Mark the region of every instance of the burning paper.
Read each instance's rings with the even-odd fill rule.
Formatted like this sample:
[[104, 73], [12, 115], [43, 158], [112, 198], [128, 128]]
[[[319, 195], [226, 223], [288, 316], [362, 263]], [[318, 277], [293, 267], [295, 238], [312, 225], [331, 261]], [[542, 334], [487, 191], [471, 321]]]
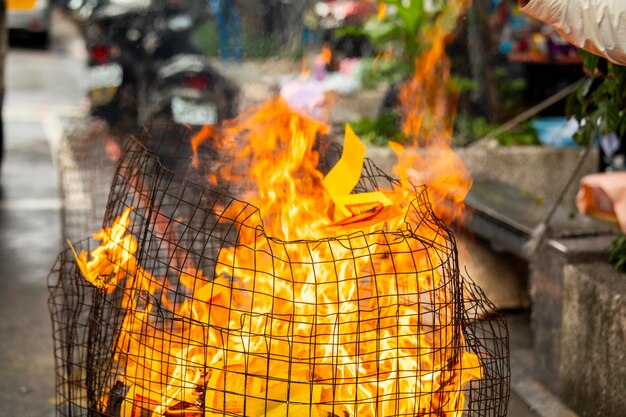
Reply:
[[[313, 149], [318, 129], [308, 126], [312, 121], [289, 111], [279, 102], [271, 108], [284, 110], [287, 114], [276, 114], [271, 124], [256, 123], [244, 131], [234, 125], [230, 128], [248, 140], [258, 189], [248, 196], [260, 211], [250, 211], [239, 224], [236, 243], [221, 246], [217, 252], [200, 256], [215, 256], [211, 275], [183, 264], [178, 277], [159, 277], [141, 266], [137, 256], [142, 244], [128, 231], [134, 211], [128, 207], [109, 227], [94, 236], [103, 243], [88, 255], [83, 252], [75, 258], [83, 277], [105, 293], [121, 292], [124, 318], [118, 333], [114, 359], [117, 378], [134, 393], [141, 392], [142, 406], [154, 415], [170, 415], [177, 409], [189, 414], [199, 406], [207, 416], [227, 414], [253, 416], [298, 414], [363, 416], [421, 414], [461, 415], [466, 406], [467, 382], [483, 377], [483, 366], [477, 354], [465, 347], [461, 317], [463, 313], [451, 236], [425, 205], [425, 192], [408, 190], [391, 182], [387, 188], [351, 194], [361, 180], [363, 153], [352, 152], [362, 146], [349, 130], [343, 156], [326, 177], [312, 164], [319, 159]], [[356, 215], [350, 209], [350, 197], [361, 203], [395, 208], [386, 214], [370, 213], [369, 221], [340, 222]], [[211, 204], [212, 215], [229, 224], [243, 215], [244, 206], [233, 201], [226, 205]], [[168, 236], [166, 241], [179, 241], [173, 223]], [[122, 411], [137, 407], [136, 400], [128, 400]], [[159, 316], [174, 318], [170, 325]], [[249, 117], [261, 120], [258, 112]]]
[[[74, 366], [87, 375], [86, 395], [77, 400], [72, 390], [61, 406], [75, 416], [74, 407], [112, 417], [141, 416], [308, 416], [505, 416], [508, 393], [508, 361], [506, 332], [498, 316], [486, 317], [488, 301], [459, 274], [454, 237], [433, 211], [425, 188], [411, 186], [409, 164], [403, 165], [397, 182], [364, 160], [363, 146], [348, 128], [341, 158], [326, 174], [320, 167], [330, 154], [320, 151], [320, 138], [330, 130], [327, 125], [293, 112], [285, 102], [276, 98], [226, 124], [203, 128], [193, 140], [194, 167], [203, 170], [200, 155], [203, 142], [216, 141], [225, 157], [218, 170], [206, 168], [207, 183], [200, 184], [166, 169], [140, 144], [132, 143], [122, 159], [107, 212], [108, 226], [94, 237], [101, 242], [94, 250], [77, 250], [74, 257], [62, 256], [58, 270], [60, 279], [54, 292], [58, 354], [65, 366], [58, 372], [68, 381]], [[236, 183], [248, 184], [237, 198], [216, 192], [214, 186]], [[425, 123], [421, 114], [405, 118], [412, 132]], [[76, 343], [89, 353], [76, 360]], [[77, 293], [88, 294], [77, 304], [72, 296]], [[66, 291], [66, 287], [79, 286], [79, 291]], [[111, 387], [122, 387], [123, 396]]]

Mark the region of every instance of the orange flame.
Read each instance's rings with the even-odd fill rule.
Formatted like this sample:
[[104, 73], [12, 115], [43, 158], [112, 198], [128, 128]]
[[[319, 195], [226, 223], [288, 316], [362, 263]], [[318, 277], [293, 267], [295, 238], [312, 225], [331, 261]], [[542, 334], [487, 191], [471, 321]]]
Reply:
[[301, 61], [300, 78], [306, 80], [310, 75], [310, 70], [308, 64], [308, 62], [306, 56], [303, 56]]
[[[335, 208], [337, 197], [324, 188], [324, 176], [318, 169], [319, 154], [314, 150], [317, 139], [328, 132], [328, 126], [292, 112], [283, 100], [275, 99], [223, 126], [205, 128], [192, 140], [195, 151], [204, 139], [215, 138], [231, 147], [248, 171], [256, 187], [244, 197], [259, 210], [238, 202], [215, 210], [222, 219], [246, 218], [235, 246], [224, 246], [218, 253], [214, 275], [207, 278], [202, 270], [181, 268], [178, 284], [189, 296], [172, 304], [167, 279], [152, 276], [140, 267], [135, 257], [137, 242], [127, 230], [132, 214], [129, 208], [112, 225], [95, 236], [103, 243], [93, 251], [75, 256], [86, 280], [106, 292], [123, 291], [125, 315], [116, 348], [117, 368], [124, 383], [132, 387], [122, 407], [130, 407], [138, 397], [154, 416], [166, 415], [184, 403], [207, 417], [221, 415], [274, 416], [298, 414], [313, 416], [381, 416], [427, 414], [460, 417], [465, 409], [465, 384], [482, 376], [482, 366], [477, 354], [458, 348], [465, 345], [454, 305], [458, 288], [449, 288], [445, 282], [446, 267], [432, 263], [455, 256], [446, 245], [446, 232], [425, 221], [409, 221], [407, 214], [417, 198], [408, 183], [427, 182], [434, 193], [435, 211], [449, 213], [437, 206], [452, 198], [457, 211], [471, 182], [451, 150], [450, 100], [441, 77], [432, 77], [449, 71], [444, 56], [445, 21], [433, 35], [433, 48], [426, 53], [416, 74], [402, 89], [405, 134], [412, 139], [413, 149], [396, 148], [400, 161], [397, 171], [405, 186], [372, 194], [390, 202], [365, 221], [348, 222]], [[160, 305], [182, 319], [165, 331], [152, 323], [153, 306], [140, 292], [159, 296]], [[211, 180], [228, 181], [228, 169]], [[347, 161], [346, 169], [360, 169], [358, 161]]]
[[408, 140], [408, 148], [391, 144], [400, 161], [393, 171], [404, 183], [427, 184], [436, 214], [448, 222], [461, 221], [464, 208], [464, 200], [472, 184], [471, 178], [461, 159], [452, 151], [452, 138], [457, 94], [451, 90], [449, 82], [450, 76], [450, 63], [445, 54], [446, 43], [458, 17], [467, 4], [467, 0], [456, 0], [447, 2], [445, 10], [427, 34], [426, 39], [431, 45], [415, 60], [414, 73], [402, 86], [399, 97], [401, 105], [403, 133]]
[[[333, 198], [322, 185], [324, 177], [317, 169], [318, 155], [313, 149], [317, 136], [327, 132], [327, 126], [292, 112], [282, 100], [275, 100], [219, 130], [219, 135], [246, 143], [241, 154], [251, 157], [250, 171], [258, 190], [247, 198], [261, 213], [248, 212], [236, 246], [223, 248], [218, 255], [214, 277], [206, 277], [201, 270], [182, 270], [177, 280], [190, 296], [172, 304], [166, 279], [151, 276], [138, 265], [134, 255], [138, 243], [127, 230], [132, 213], [129, 208], [108, 228], [96, 235], [103, 245], [76, 258], [85, 278], [106, 292], [116, 288], [124, 292], [125, 316], [115, 353], [122, 380], [134, 389], [129, 392], [157, 417], [182, 404], [197, 404], [203, 398], [206, 416], [228, 413], [251, 416], [276, 415], [299, 412], [313, 415], [386, 416], [438, 412], [447, 416], [462, 416], [465, 400], [462, 386], [483, 373], [476, 354], [451, 348], [462, 338], [451, 291], [444, 284], [443, 267], [433, 267], [432, 260], [449, 258], [444, 234], [421, 221], [407, 229], [405, 215], [416, 196], [407, 189], [385, 190], [384, 194], [398, 210], [375, 222], [340, 225], [332, 211]], [[154, 305], [138, 292], [158, 295], [161, 288], [160, 305], [182, 319], [166, 331], [151, 324]], [[244, 205], [232, 204], [219, 213], [221, 218], [235, 218]], [[382, 228], [396, 233], [381, 233]]]

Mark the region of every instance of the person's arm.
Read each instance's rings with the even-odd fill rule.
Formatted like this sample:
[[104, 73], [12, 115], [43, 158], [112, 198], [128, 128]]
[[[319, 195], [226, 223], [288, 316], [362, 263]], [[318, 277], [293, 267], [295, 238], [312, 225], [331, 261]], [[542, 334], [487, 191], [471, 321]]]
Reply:
[[588, 51], [604, 57], [617, 64], [626, 65], [626, 0], [518, 0], [522, 11], [553, 26], [563, 37], [573, 44]]

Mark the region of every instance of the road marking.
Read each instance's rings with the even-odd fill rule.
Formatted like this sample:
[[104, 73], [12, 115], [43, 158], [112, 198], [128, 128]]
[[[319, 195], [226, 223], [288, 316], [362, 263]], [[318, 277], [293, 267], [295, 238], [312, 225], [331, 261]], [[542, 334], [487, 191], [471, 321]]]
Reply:
[[62, 207], [62, 201], [57, 198], [41, 198], [39, 199], [9, 199], [0, 201], [0, 210], [7, 211], [59, 211]]
[[60, 118], [79, 118], [87, 115], [87, 110], [86, 105], [49, 106], [35, 107], [8, 105], [6, 105], [3, 111], [4, 122], [41, 122], [44, 117], [49, 116], [54, 116]]
[[43, 127], [44, 135], [50, 147], [51, 156], [55, 165], [57, 164], [58, 148], [60, 142], [71, 119], [84, 118], [87, 114], [87, 110], [85, 106], [71, 106], [42, 106], [38, 108], [31, 108], [23, 106], [8, 106], [3, 113], [5, 123], [41, 123]]
[[62, 138], [64, 131], [64, 125], [59, 117], [53, 113], [51, 113], [44, 116], [43, 121], [44, 132], [49, 145], [54, 164], [57, 165], [58, 151], [60, 142]]
[[60, 210], [62, 207], [62, 201], [57, 198], [40, 198], [36, 199], [9, 199], [0, 201], [0, 210], [11, 211], [29, 211]]

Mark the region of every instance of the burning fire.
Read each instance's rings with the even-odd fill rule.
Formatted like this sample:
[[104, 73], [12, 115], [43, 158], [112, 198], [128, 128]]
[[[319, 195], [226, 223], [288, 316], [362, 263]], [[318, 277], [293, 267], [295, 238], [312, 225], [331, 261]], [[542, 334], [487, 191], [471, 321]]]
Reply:
[[[221, 136], [242, 140], [248, 145], [241, 154], [252, 156], [251, 172], [258, 189], [246, 199], [260, 210], [249, 214], [236, 245], [220, 250], [214, 275], [207, 278], [201, 270], [182, 270], [178, 282], [189, 296], [172, 303], [172, 282], [150, 275], [136, 262], [137, 240], [127, 232], [133, 211], [129, 208], [112, 225], [93, 236], [102, 242], [89, 256], [83, 252], [76, 259], [84, 277], [104, 292], [123, 291], [123, 307], [127, 312], [118, 339], [115, 358], [120, 379], [129, 388], [122, 406], [122, 415], [135, 415], [132, 407], [150, 410], [153, 416], [170, 415], [177, 409], [208, 416], [228, 414], [254, 416], [304, 413], [317, 416], [343, 415], [356, 416], [427, 415], [461, 416], [464, 409], [463, 385], [483, 374], [477, 355], [460, 349], [462, 338], [454, 290], [444, 280], [444, 268], [433, 263], [453, 256], [446, 247], [446, 232], [434, 229], [430, 223], [409, 218], [416, 195], [407, 187], [362, 194], [353, 205], [349, 196], [361, 171], [360, 142], [348, 132], [344, 156], [327, 178], [334, 176], [343, 184], [333, 187], [317, 169], [318, 155], [313, 149], [318, 134], [326, 132], [324, 125], [291, 112], [283, 101], [276, 100], [218, 132]], [[154, 322], [156, 304], [176, 316], [175, 325], [162, 330]], [[219, 209], [221, 218], [235, 218], [243, 209], [235, 204]], [[107, 409], [106, 396], [99, 406]]]
[[[154, 277], [137, 262], [138, 241], [128, 232], [133, 213], [130, 207], [109, 227], [94, 235], [102, 244], [90, 253], [75, 254], [83, 277], [106, 293], [122, 292], [125, 315], [115, 350], [116, 374], [126, 388], [119, 416], [227, 415], [254, 416], [364, 416], [431, 415], [460, 417], [466, 408], [467, 383], [482, 376], [483, 369], [477, 354], [464, 349], [458, 289], [445, 280], [447, 262], [456, 263], [447, 232], [429, 213], [417, 213], [415, 191], [410, 182], [427, 182], [434, 192], [436, 211], [441, 215], [443, 206], [455, 210], [447, 218], [456, 217], [471, 182], [450, 149], [451, 125], [441, 79], [430, 79], [434, 70], [448, 69], [443, 57], [445, 21], [441, 22], [420, 68], [402, 90], [405, 132], [415, 146], [436, 146], [437, 152], [425, 154], [396, 147], [400, 162], [397, 171], [403, 186], [360, 194], [352, 194], [362, 171], [364, 148], [348, 127], [342, 159], [325, 177], [318, 169], [317, 139], [329, 130], [326, 125], [292, 112], [283, 101], [276, 99], [220, 128], [207, 126], [192, 141], [195, 151], [203, 140], [214, 138], [236, 150], [240, 161], [250, 159], [249, 174], [256, 187], [244, 198], [258, 210], [239, 202], [214, 209], [220, 219], [243, 219], [236, 245], [222, 247], [209, 277], [203, 270], [181, 266], [176, 286], [164, 277]], [[111, 404], [112, 390], [99, 401], [103, 411]], [[227, 169], [208, 182], [229, 181]], [[172, 315], [171, 324], [163, 324], [163, 310]], [[425, 168], [426, 160], [434, 158], [437, 168]], [[452, 167], [457, 174], [439, 175]]]
[[457, 94], [451, 90], [450, 80], [450, 63], [445, 53], [445, 47], [459, 16], [468, 4], [467, 0], [448, 0], [442, 13], [425, 36], [425, 40], [430, 46], [419, 56], [415, 59], [413, 75], [402, 85], [399, 100], [401, 104], [403, 131], [408, 143], [406, 148], [394, 143], [390, 143], [399, 158], [399, 164], [394, 168], [394, 172], [404, 183], [427, 184], [435, 213], [447, 222], [462, 221], [465, 198], [472, 185], [472, 180], [461, 159], [455, 153], [452, 148], [453, 127]]

